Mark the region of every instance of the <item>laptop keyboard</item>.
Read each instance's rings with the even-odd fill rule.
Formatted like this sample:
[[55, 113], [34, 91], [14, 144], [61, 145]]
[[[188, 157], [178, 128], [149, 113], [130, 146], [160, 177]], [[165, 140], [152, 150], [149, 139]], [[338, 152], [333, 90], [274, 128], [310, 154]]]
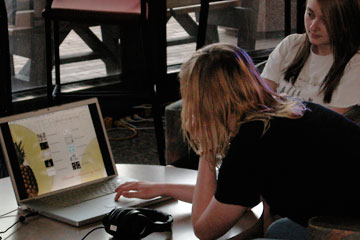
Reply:
[[[58, 195], [45, 197], [41, 199], [41, 202], [44, 202], [45, 204], [57, 207], [66, 207], [103, 196], [114, 193], [115, 188], [120, 184], [115, 177], [109, 181], [97, 183], [92, 185], [77, 189]], [[127, 203], [133, 201], [132, 199], [121, 197], [118, 202], [120, 203]]]

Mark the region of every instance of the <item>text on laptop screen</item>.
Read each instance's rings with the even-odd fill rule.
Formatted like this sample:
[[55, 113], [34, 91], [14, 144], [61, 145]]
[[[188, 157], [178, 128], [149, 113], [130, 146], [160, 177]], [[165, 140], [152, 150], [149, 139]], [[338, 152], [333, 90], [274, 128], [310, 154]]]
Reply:
[[14, 147], [27, 196], [20, 197], [29, 198], [94, 180], [104, 177], [108, 175], [103, 159], [92, 117], [89, 106], [78, 107], [45, 114], [33, 117], [7, 122]]

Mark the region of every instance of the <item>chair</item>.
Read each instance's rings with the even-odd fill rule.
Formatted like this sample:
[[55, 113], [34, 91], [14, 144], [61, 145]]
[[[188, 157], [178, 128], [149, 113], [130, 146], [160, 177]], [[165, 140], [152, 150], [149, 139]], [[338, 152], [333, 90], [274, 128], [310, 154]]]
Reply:
[[324, 216], [317, 217], [310, 218], [307, 229], [308, 230], [307, 239], [312, 240], [322, 240], [335, 239], [339, 240], [360, 239], [360, 221], [355, 218], [332, 217]]

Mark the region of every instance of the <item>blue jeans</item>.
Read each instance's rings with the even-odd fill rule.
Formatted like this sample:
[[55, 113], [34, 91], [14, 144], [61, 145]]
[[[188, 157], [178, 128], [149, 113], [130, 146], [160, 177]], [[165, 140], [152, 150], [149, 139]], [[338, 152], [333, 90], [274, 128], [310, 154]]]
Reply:
[[259, 239], [266, 240], [274, 239], [291, 240], [305, 240], [307, 232], [306, 228], [294, 222], [287, 218], [281, 218], [271, 224], [265, 234], [265, 238], [258, 238], [255, 240], [261, 240]]

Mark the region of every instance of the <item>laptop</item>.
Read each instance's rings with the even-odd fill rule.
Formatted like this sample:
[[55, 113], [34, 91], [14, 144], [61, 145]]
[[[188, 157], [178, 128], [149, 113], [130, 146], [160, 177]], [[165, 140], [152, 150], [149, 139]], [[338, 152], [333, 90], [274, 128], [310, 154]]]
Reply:
[[167, 200], [161, 197], [147, 200], [120, 198], [119, 202], [114, 201], [114, 188], [125, 181], [134, 180], [118, 175], [97, 98], [89, 99], [21, 114], [0, 118], [0, 141], [18, 205], [23, 208], [36, 211], [41, 215], [75, 226], [80, 226], [100, 220], [115, 207], [142, 207], [157, 202]]

